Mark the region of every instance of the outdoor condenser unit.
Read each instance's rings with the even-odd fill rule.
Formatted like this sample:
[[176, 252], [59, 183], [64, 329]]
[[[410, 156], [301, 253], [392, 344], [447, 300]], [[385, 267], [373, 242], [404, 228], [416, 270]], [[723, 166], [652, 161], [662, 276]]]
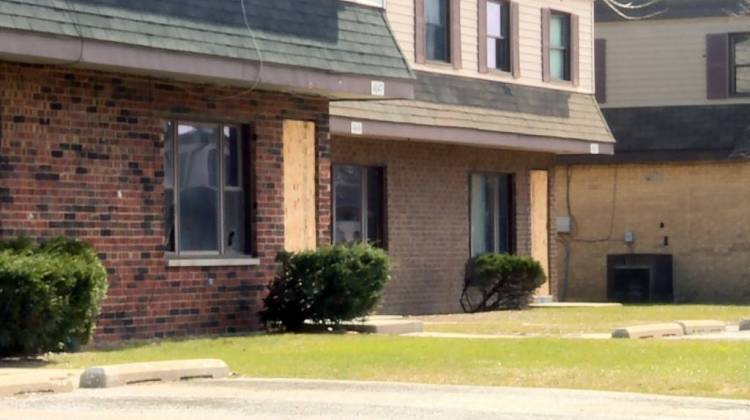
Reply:
[[672, 255], [666, 254], [612, 254], [607, 256], [607, 293], [609, 301], [627, 303], [670, 303], [674, 301], [673, 284]]

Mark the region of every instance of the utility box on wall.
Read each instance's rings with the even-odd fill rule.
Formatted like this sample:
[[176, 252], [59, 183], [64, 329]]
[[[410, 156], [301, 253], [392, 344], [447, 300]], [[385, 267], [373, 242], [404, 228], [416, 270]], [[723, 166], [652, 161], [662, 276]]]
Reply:
[[672, 255], [666, 254], [614, 254], [607, 256], [607, 295], [609, 301], [627, 303], [670, 303], [674, 301], [672, 268]]

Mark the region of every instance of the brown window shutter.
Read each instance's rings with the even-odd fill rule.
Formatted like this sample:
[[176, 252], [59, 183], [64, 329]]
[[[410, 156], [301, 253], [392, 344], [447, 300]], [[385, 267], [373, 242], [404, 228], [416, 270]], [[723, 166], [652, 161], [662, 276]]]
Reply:
[[513, 77], [517, 79], [521, 77], [520, 64], [520, 30], [519, 7], [519, 3], [515, 2], [510, 2], [510, 37], [511, 59], [511, 69]]
[[461, 46], [461, 37], [460, 0], [450, 0], [450, 43], [451, 41], [450, 50], [451, 60], [454, 69], [462, 69]]
[[550, 52], [550, 47], [549, 43], [550, 39], [550, 9], [545, 9], [541, 10], [542, 54], [542, 77], [543, 81], [548, 82], [550, 81], [550, 64], [549, 60]]
[[728, 34], [708, 34], [706, 38], [707, 83], [707, 99], [723, 99], [728, 97], [730, 89], [729, 70], [729, 38]]
[[576, 15], [571, 15], [570, 18], [570, 70], [571, 80], [574, 86], [579, 86], [580, 72], [579, 68], [580, 54], [579, 17]]
[[595, 39], [595, 88], [596, 98], [599, 103], [606, 103], [606, 79], [607, 75], [606, 60], [606, 39]]
[[487, 0], [478, 0], [478, 46], [479, 50], [478, 57], [479, 62], [478, 67], [479, 73], [488, 73], [487, 58]]
[[415, 0], [415, 62], [421, 64], [425, 63], [426, 34], [424, 13], [425, 11], [424, 0]]

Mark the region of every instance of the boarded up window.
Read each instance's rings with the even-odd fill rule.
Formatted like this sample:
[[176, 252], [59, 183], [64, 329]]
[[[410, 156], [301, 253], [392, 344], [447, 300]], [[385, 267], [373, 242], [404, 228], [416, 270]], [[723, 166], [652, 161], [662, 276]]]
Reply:
[[316, 158], [315, 149], [315, 125], [311, 122], [285, 120], [283, 124], [283, 162], [284, 184], [284, 236], [285, 251], [299, 251], [312, 249], [316, 248], [316, 209], [315, 202], [316, 188], [315, 181], [316, 177], [315, 162]]

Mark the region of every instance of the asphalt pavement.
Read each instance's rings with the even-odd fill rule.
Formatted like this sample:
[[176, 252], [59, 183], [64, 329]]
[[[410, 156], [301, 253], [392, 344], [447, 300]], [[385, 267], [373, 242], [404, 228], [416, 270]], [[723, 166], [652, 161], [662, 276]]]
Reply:
[[0, 399], [0, 419], [138, 419], [272, 419], [472, 419], [587, 419], [750, 419], [750, 401], [743, 401], [657, 396], [642, 394], [546, 389], [424, 385], [391, 383], [302, 380], [227, 379], [169, 383], [143, 384], [104, 389], [78, 389], [71, 393], [49, 394], [36, 394]]

